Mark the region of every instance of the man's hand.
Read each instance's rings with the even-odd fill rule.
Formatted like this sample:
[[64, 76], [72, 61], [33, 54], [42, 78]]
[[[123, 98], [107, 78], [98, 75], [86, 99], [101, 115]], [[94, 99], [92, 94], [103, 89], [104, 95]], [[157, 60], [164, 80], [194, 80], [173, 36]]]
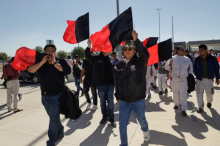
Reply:
[[27, 79], [23, 80], [26, 82], [27, 82]]
[[216, 79], [216, 84], [219, 85], [219, 79]]
[[41, 64], [45, 64], [48, 60], [48, 55], [44, 56], [41, 62], [43, 63]]
[[87, 41], [88, 45], [88, 48], [91, 48], [92, 43], [91, 39], [88, 39], [88, 43]]
[[137, 39], [137, 35], [138, 35], [134, 29], [132, 32], [133, 41], [136, 41]]
[[56, 61], [55, 57], [55, 53], [52, 53], [52, 63], [53, 65]]
[[171, 66], [173, 64], [173, 60], [170, 60], [169, 66], [170, 65]]
[[119, 100], [117, 100], [117, 104], [119, 105]]

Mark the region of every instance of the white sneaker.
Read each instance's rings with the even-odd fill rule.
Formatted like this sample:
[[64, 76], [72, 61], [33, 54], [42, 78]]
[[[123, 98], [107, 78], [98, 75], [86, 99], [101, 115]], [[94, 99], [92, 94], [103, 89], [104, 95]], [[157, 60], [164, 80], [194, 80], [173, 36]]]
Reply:
[[86, 109], [89, 110], [92, 105], [91, 103], [88, 103], [88, 105]]
[[143, 132], [144, 134], [144, 141], [148, 142], [150, 139], [150, 134], [149, 129], [147, 132]]
[[95, 111], [95, 109], [96, 111], [98, 107], [95, 105], [94, 104], [91, 110]]

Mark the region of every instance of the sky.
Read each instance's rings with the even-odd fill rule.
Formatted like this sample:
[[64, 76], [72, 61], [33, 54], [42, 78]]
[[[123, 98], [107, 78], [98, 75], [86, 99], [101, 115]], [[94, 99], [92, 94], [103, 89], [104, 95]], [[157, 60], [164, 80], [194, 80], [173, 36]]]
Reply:
[[[75, 20], [80, 16], [88, 12], [90, 13], [90, 35], [100, 30], [117, 16], [116, 5], [116, 0], [0, 0], [0, 52], [4, 51], [10, 56], [14, 56], [17, 49], [22, 46], [30, 48], [34, 48], [37, 46], [45, 46], [48, 39], [54, 40], [54, 44], [56, 45], [58, 51], [63, 50], [69, 52], [78, 45], [69, 44], [63, 41], [63, 35], [67, 26], [67, 20]], [[159, 37], [159, 21], [157, 8], [161, 8], [160, 12], [161, 30], [161, 42], [172, 37], [172, 15], [174, 18], [174, 38], [175, 42], [184, 41], [208, 40], [213, 39], [220, 39], [220, 0], [119, 0], [119, 5], [120, 13], [132, 6], [133, 20], [138, 36], [141, 41], [149, 37]], [[79, 45], [86, 48], [87, 44], [86, 41], [82, 41]]]

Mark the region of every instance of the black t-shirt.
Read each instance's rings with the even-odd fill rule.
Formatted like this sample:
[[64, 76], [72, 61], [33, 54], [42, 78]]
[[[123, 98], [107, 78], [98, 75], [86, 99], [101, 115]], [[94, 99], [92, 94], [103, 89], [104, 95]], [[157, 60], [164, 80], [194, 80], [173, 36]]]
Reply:
[[102, 85], [113, 84], [112, 70], [112, 66], [113, 66], [108, 56], [105, 57], [105, 55], [103, 60], [104, 68], [104, 72], [103, 76]]
[[88, 60], [84, 59], [83, 61], [83, 65], [82, 68], [84, 68], [85, 72], [84, 76], [85, 74], [85, 80], [93, 81], [92, 80], [93, 70], [93, 66]]
[[[75, 63], [73, 66], [73, 76], [76, 77], [80, 77], [81, 75], [81, 70]], [[80, 65], [81, 67], [82, 64], [79, 60], [78, 65]]]
[[53, 96], [58, 94], [63, 91], [64, 87], [64, 75], [67, 75], [71, 73], [71, 69], [70, 67], [64, 59], [56, 59], [57, 63], [58, 63], [62, 66], [63, 72], [61, 72], [52, 65], [47, 62], [38, 70], [38, 73], [40, 81], [41, 94], [43, 95], [46, 91], [46, 95], [51, 95]]

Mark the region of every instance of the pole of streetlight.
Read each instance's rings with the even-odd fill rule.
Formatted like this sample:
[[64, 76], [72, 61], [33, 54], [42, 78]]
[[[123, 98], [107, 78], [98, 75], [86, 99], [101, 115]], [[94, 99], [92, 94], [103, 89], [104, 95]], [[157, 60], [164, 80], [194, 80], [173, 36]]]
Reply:
[[160, 41], [160, 12], [161, 8], [158, 9], [157, 7], [159, 19], [159, 43]]
[[116, 0], [117, 6], [117, 16], [119, 16], [119, 0]]
[[172, 50], [174, 50], [174, 29], [173, 16], [172, 17]]

